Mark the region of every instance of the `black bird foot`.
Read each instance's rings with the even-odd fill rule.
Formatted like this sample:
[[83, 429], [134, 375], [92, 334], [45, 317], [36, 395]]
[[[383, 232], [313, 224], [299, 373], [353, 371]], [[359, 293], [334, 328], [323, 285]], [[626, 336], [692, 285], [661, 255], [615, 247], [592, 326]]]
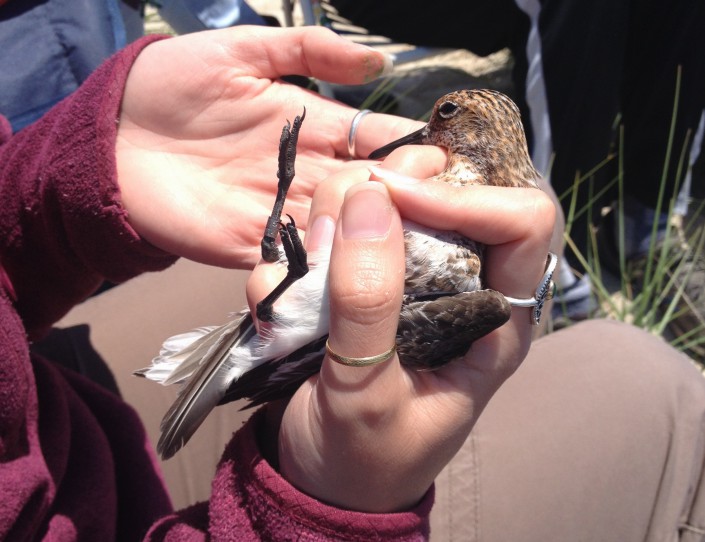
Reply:
[[295, 167], [296, 150], [299, 132], [306, 113], [305, 107], [301, 116], [296, 116], [292, 126], [288, 121], [282, 131], [279, 146], [278, 171], [278, 189], [272, 213], [268, 220], [261, 244], [262, 258], [268, 262], [273, 262], [278, 260], [280, 256], [279, 250], [276, 245], [276, 236], [279, 234], [288, 264], [286, 276], [276, 288], [256, 306], [256, 316], [261, 321], [268, 322], [274, 319], [273, 305], [278, 298], [296, 281], [308, 273], [307, 255], [293, 219], [289, 214], [289, 221], [286, 225], [280, 220], [287, 193], [295, 175]]
[[296, 148], [300, 129], [306, 114], [305, 107], [302, 115], [294, 117], [293, 126], [289, 122], [283, 127], [279, 145], [278, 170], [277, 174], [278, 180], [278, 189], [272, 213], [267, 222], [261, 245], [262, 258], [268, 262], [278, 261], [280, 255], [276, 243], [276, 237], [278, 230], [280, 231], [281, 216], [287, 193], [295, 175], [295, 168]]
[[274, 316], [273, 309], [274, 302], [295, 282], [306, 275], [309, 270], [306, 253], [292, 217], [288, 215], [289, 217], [289, 224], [280, 223], [279, 228], [279, 233], [288, 263], [287, 268], [287, 274], [284, 278], [274, 289], [270, 294], [257, 304], [256, 309], [257, 318], [261, 321], [267, 322], [272, 321]]

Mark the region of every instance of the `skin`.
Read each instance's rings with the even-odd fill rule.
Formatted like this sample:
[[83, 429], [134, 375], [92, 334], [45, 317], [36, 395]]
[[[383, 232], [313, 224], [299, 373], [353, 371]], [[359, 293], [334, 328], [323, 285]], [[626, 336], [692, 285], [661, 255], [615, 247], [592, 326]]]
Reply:
[[[434, 372], [414, 372], [401, 367], [397, 357], [371, 368], [348, 368], [326, 359], [319, 375], [309, 380], [282, 410], [273, 414], [271, 439], [278, 441], [278, 466], [285, 477], [303, 491], [342, 508], [373, 512], [405, 510], [420, 500], [444, 466], [460, 448], [492, 395], [520, 364], [528, 350], [534, 329], [529, 323], [529, 309], [515, 308], [509, 323], [476, 343], [467, 355]], [[400, 216], [440, 229], [455, 230], [486, 244], [488, 286], [514, 297], [530, 297], [543, 274], [555, 222], [555, 207], [549, 196], [538, 190], [487, 187], [459, 188], [398, 174], [415, 174], [425, 178], [436, 174], [445, 166], [445, 153], [433, 147], [414, 147], [395, 151], [372, 176], [367, 168], [335, 174], [318, 186], [314, 197], [309, 226], [324, 216], [338, 221], [333, 239], [308, 239], [308, 248], [333, 243], [330, 273], [331, 321], [330, 344], [337, 353], [358, 357], [375, 355], [387, 350], [394, 341], [403, 290], [403, 241]], [[373, 236], [354, 237], [344, 235], [345, 216], [375, 216], [388, 213], [388, 230]], [[281, 278], [282, 267], [263, 263], [256, 268], [248, 285], [248, 297], [254, 305]]]
[[[348, 129], [356, 111], [277, 81], [280, 75], [298, 73], [347, 84], [365, 81], [384, 69], [383, 56], [319, 28], [281, 30], [241, 28], [187, 36], [151, 44], [139, 56], [127, 81], [116, 146], [118, 173], [123, 202], [135, 231], [161, 249], [202, 262], [230, 267], [251, 267], [257, 262], [263, 226], [274, 199], [277, 145], [283, 121], [308, 108], [299, 143], [297, 174], [285, 208], [310, 235], [307, 249], [333, 244], [330, 274], [332, 349], [346, 356], [371, 356], [387, 350], [394, 341], [403, 287], [403, 242], [400, 216], [440, 229], [456, 230], [487, 245], [486, 266], [489, 286], [513, 297], [529, 297], [541, 278], [554, 229], [555, 208], [550, 198], [538, 190], [476, 187], [471, 190], [420, 181], [444, 168], [446, 153], [434, 147], [410, 147], [393, 152], [372, 177], [365, 161], [346, 162]], [[416, 504], [464, 441], [488, 400], [522, 362], [531, 340], [528, 309], [514, 309], [510, 322], [477, 343], [467, 355], [434, 372], [410, 372], [400, 366], [397, 357], [368, 369], [345, 367], [326, 359], [319, 375], [309, 380], [286, 405], [272, 405], [268, 456], [290, 482], [308, 494], [342, 508], [372, 512], [400, 511]], [[360, 156], [419, 127], [418, 123], [382, 115], [368, 115], [360, 124], [356, 142]], [[281, 266], [260, 263], [248, 284], [248, 298], [254, 306], [280, 278]]]
[[[153, 43], [140, 54], [130, 72], [125, 89], [116, 144], [118, 176], [124, 205], [128, 209], [130, 223], [144, 238], [162, 249], [200, 262], [227, 267], [252, 268], [259, 259], [259, 244], [275, 195], [279, 135], [285, 122], [308, 110], [299, 139], [296, 176], [287, 201], [287, 210], [301, 226], [306, 224], [313, 190], [325, 176], [350, 165], [347, 148], [348, 131], [356, 110], [277, 80], [284, 75], [295, 73], [347, 84], [360, 84], [384, 72], [386, 57], [364, 46], [354, 44], [322, 28], [271, 29], [260, 27], [239, 27], [235, 29], [199, 33]], [[360, 157], [418, 126], [416, 122], [384, 115], [368, 115], [361, 124], [355, 142]]]

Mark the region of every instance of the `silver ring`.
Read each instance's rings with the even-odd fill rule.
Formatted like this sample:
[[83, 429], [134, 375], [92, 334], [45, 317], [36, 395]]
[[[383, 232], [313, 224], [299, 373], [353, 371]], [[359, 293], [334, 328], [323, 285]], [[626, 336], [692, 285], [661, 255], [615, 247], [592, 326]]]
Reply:
[[356, 135], [360, 122], [364, 116], [372, 111], [368, 109], [364, 109], [359, 111], [354, 117], [351, 124], [349, 132], [347, 141], [347, 145], [349, 157], [354, 159], [356, 157], [355, 146], [355, 141]]
[[531, 321], [532, 325], [538, 325], [540, 322], [542, 310], [546, 301], [552, 299], [554, 295], [555, 287], [552, 277], [557, 265], [558, 259], [556, 254], [549, 252], [547, 258], [545, 272], [537, 288], [533, 297], [521, 299], [504, 296], [511, 305], [521, 307], [534, 307], [531, 313]]

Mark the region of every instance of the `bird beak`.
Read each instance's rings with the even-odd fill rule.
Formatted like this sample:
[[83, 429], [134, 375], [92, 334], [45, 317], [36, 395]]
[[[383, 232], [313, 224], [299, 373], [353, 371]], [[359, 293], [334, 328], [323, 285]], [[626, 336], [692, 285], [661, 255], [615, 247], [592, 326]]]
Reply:
[[412, 144], [427, 144], [428, 125], [424, 127], [414, 132], [392, 142], [372, 152], [368, 157], [370, 159], [375, 160], [383, 158], [390, 154], [394, 150], [402, 146]]

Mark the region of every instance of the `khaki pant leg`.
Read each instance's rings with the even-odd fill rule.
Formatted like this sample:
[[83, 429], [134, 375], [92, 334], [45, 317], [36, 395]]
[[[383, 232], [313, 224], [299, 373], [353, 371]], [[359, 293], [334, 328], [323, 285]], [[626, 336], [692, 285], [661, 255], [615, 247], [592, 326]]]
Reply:
[[[145, 274], [90, 299], [75, 308], [57, 325], [67, 326], [88, 322], [91, 330], [91, 342], [112, 370], [123, 398], [137, 410], [155, 447], [159, 436], [159, 423], [176, 396], [177, 386], [164, 387], [150, 381], [132, 376], [132, 372], [148, 365], [158, 352], [163, 341], [170, 336], [204, 325], [218, 325], [227, 321], [229, 314], [242, 308], [245, 304], [244, 287], [248, 273], [211, 267], [181, 260], [164, 272]], [[163, 474], [174, 505], [178, 509], [208, 498], [216, 464], [232, 435], [250, 415], [250, 411], [240, 412], [241, 403], [233, 403], [215, 409], [186, 446], [171, 459], [162, 463]]]
[[[688, 359], [649, 334], [620, 323], [594, 319], [536, 340], [526, 361], [493, 398], [461, 451], [437, 479], [437, 501], [432, 514], [432, 541], [533, 541], [658, 542], [678, 540], [704, 540], [702, 528], [705, 524], [703, 470], [705, 438], [705, 380]], [[694, 527], [682, 528], [686, 521]]]

